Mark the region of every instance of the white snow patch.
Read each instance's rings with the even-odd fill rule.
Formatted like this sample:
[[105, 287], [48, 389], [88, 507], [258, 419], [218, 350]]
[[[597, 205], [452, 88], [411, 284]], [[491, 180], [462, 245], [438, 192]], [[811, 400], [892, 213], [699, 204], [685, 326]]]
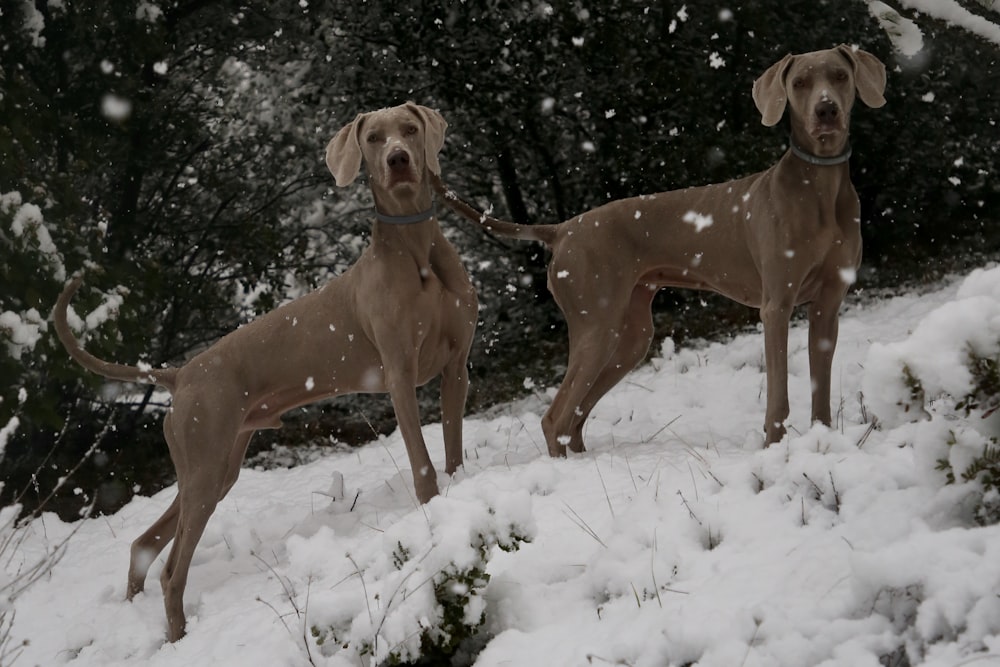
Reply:
[[868, 4], [869, 13], [873, 16], [888, 36], [895, 50], [905, 56], [911, 57], [917, 54], [923, 47], [923, 38], [921, 30], [913, 21], [900, 15], [897, 11], [890, 6], [878, 0], [870, 0]]
[[9, 355], [14, 359], [20, 359], [23, 351], [33, 349], [46, 327], [44, 319], [35, 308], [31, 308], [21, 315], [13, 311], [6, 311], [0, 312], [0, 340], [4, 341]]
[[[46, 43], [46, 39], [40, 35], [45, 29], [44, 15], [35, 7], [35, 2], [29, 0], [22, 0], [21, 5], [21, 12], [23, 20], [22, 29], [29, 34], [31, 38], [32, 46], [39, 48], [44, 47]], [[15, 9], [15, 14], [19, 13]]]
[[12, 416], [4, 426], [0, 430], [0, 459], [2, 459], [7, 445], [9, 441], [17, 431], [21, 420], [16, 416]]
[[713, 218], [711, 214], [702, 214], [692, 210], [685, 213], [682, 219], [685, 222], [694, 225], [696, 232], [700, 232], [713, 224]]
[[155, 22], [161, 18], [163, 13], [161, 8], [157, 5], [146, 0], [140, 0], [135, 13], [135, 19], [142, 20], [151, 23]]
[[[946, 22], [950, 25], [959, 27], [978, 36], [996, 44], [1000, 44], [1000, 25], [983, 16], [975, 14], [963, 6], [956, 0], [901, 0], [900, 4], [904, 7], [918, 11]], [[991, 6], [995, 9], [997, 4], [991, 1]]]

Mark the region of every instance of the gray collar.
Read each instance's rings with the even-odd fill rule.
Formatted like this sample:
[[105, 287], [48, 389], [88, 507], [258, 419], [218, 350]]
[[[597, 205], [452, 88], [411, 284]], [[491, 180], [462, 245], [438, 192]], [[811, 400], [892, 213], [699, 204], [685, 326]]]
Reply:
[[429, 209], [415, 214], [399, 216], [388, 215], [380, 212], [376, 209], [375, 214], [377, 220], [383, 223], [398, 225], [405, 225], [419, 223], [430, 219], [436, 216], [436, 206], [432, 203]]
[[794, 155], [810, 164], [818, 166], [832, 166], [841, 164], [847, 162], [851, 156], [852, 149], [849, 143], [842, 153], [836, 156], [828, 157], [817, 156], [807, 152], [796, 144], [793, 138], [790, 135], [789, 140], [791, 150]]

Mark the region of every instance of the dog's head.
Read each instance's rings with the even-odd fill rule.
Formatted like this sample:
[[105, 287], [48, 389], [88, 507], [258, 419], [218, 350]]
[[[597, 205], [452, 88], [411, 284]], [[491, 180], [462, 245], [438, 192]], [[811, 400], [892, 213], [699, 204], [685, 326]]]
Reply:
[[438, 154], [442, 147], [447, 123], [438, 111], [410, 102], [395, 107], [360, 114], [340, 130], [327, 146], [326, 162], [338, 186], [347, 186], [357, 178], [363, 159], [372, 181], [372, 186], [391, 191], [398, 188], [412, 188], [424, 182], [426, 169], [440, 175]]
[[765, 126], [773, 126], [779, 122], [786, 108], [790, 106], [794, 133], [818, 143], [843, 143], [846, 139], [849, 115], [857, 95], [867, 106], [875, 108], [883, 106], [886, 101], [883, 95], [886, 83], [885, 67], [873, 54], [842, 44], [836, 48], [796, 55], [787, 55], [768, 69], [753, 85], [752, 95]]

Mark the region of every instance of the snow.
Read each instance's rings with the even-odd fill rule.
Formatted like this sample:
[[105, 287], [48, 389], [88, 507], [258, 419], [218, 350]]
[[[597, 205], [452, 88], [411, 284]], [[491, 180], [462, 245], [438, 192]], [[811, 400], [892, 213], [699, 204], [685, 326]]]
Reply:
[[162, 10], [158, 5], [148, 2], [145, 0], [140, 0], [135, 13], [135, 19], [145, 21], [150, 23], [154, 23], [161, 18], [163, 14]]
[[[945, 21], [949, 24], [963, 29], [995, 44], [1000, 44], [1000, 25], [991, 21], [987, 18], [976, 14], [964, 7], [956, 0], [899, 0], [902, 6]], [[992, 2], [980, 2], [984, 7], [997, 10], [998, 6]]]
[[[1000, 338], [1000, 269], [992, 267], [924, 294], [858, 300], [844, 309], [833, 375], [835, 426], [810, 426], [806, 327], [796, 322], [789, 337], [790, 436], [763, 449], [764, 386], [762, 334], [741, 332], [728, 341], [683, 348], [666, 339], [657, 358], [632, 373], [598, 404], [585, 430], [588, 452], [559, 460], [548, 457], [539, 421], [553, 390], [465, 419], [465, 469], [452, 479], [441, 475], [442, 495], [417, 507], [400, 433], [289, 470], [247, 471], [217, 509], [195, 554], [186, 592], [188, 636], [168, 645], [156, 558], [144, 594], [123, 602], [130, 542], [166, 509], [176, 489], [136, 498], [116, 514], [68, 524], [49, 514], [31, 524], [4, 571], [9, 578], [70, 537], [63, 558], [17, 600], [11, 641], [29, 640], [16, 664], [96, 666], [363, 665], [415, 655], [421, 634], [440, 626], [443, 615], [432, 594], [436, 586], [463, 602], [458, 622], [482, 626], [488, 637], [475, 665], [597, 665], [733, 667], [873, 666], [902, 663], [930, 667], [1000, 663], [1000, 525], [979, 526], [972, 518], [975, 483], [946, 484], [938, 459], [952, 455], [958, 472], [997, 422], [946, 408], [970, 386], [957, 358], [967, 346], [995, 356]], [[903, 362], [922, 380], [926, 406], [901, 412], [910, 394], [900, 375]], [[441, 424], [428, 424], [423, 430], [439, 470], [443, 469]]]
[[0, 194], [0, 208], [5, 214], [17, 207], [12, 218], [10, 228], [14, 237], [25, 238], [28, 244], [35, 246], [38, 250], [52, 266], [54, 270], [54, 277], [58, 280], [65, 280], [65, 270], [59, 253], [44, 222], [42, 211], [37, 205], [30, 203], [23, 203], [19, 192], [13, 191], [6, 193]]
[[15, 434], [20, 424], [20, 421], [18, 417], [14, 416], [9, 419], [7, 423], [2, 427], [0, 427], [0, 457], [2, 457], [9, 441]]
[[45, 28], [44, 15], [35, 7], [35, 3], [28, 0], [22, 0], [20, 7], [23, 17], [22, 30], [29, 34], [34, 47], [41, 48], [45, 46], [46, 40], [41, 34]]
[[132, 103], [129, 99], [113, 94], [109, 93], [102, 96], [101, 107], [101, 112], [107, 119], [117, 122], [123, 122], [130, 118], [132, 111]]
[[[995, 44], [1000, 44], [1000, 25], [986, 17], [974, 13], [955, 0], [900, 0], [899, 5], [919, 15], [920, 13], [944, 21], [950, 26], [955, 26]], [[922, 31], [913, 20], [903, 17], [891, 6], [879, 0], [863, 0], [868, 6], [869, 12], [885, 32], [893, 45], [894, 49], [904, 56], [914, 58], [924, 47]], [[995, 0], [979, 0], [979, 4], [987, 10], [1000, 11], [1000, 3]]]
[[685, 213], [682, 219], [685, 222], [693, 225], [696, 232], [700, 232], [704, 229], [711, 226], [714, 222], [713, 218], [711, 214], [703, 214], [692, 210]]
[[973, 392], [973, 378], [965, 361], [971, 352], [979, 357], [996, 358], [1000, 355], [1000, 284], [996, 280], [996, 271], [977, 270], [970, 274], [958, 291], [953, 301], [943, 305], [920, 321], [906, 340], [893, 343], [873, 343], [865, 365], [868, 370], [862, 384], [873, 410], [885, 423], [898, 424], [907, 421], [912, 411], [923, 407], [914, 405], [910, 389], [902, 382], [904, 366], [920, 379], [923, 393], [932, 398], [945, 394], [960, 398]]
[[905, 56], [911, 57], [916, 55], [923, 47], [923, 37], [922, 32], [914, 21], [901, 16], [895, 9], [878, 0], [872, 0], [868, 5], [869, 12], [887, 34], [895, 50]]
[[44, 319], [36, 309], [30, 308], [22, 314], [11, 311], [0, 312], [0, 331], [5, 334], [5, 346], [8, 354], [15, 360], [20, 359], [23, 351], [33, 349], [35, 345], [41, 338], [47, 327]]

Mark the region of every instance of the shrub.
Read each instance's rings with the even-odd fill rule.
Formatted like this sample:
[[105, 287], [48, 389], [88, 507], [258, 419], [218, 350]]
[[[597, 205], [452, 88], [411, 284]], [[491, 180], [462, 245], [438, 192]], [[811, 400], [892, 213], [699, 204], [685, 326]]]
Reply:
[[[400, 520], [377, 539], [367, 544], [363, 553], [345, 554], [351, 584], [339, 585], [331, 594], [312, 598], [309, 631], [323, 655], [337, 654], [355, 664], [449, 664], [468, 642], [480, 636], [487, 620], [485, 593], [491, 578], [486, 569], [496, 550], [513, 551], [532, 537], [530, 513], [514, 502], [515, 514], [511, 515], [509, 501], [502, 514], [486, 502], [436, 498], [424, 509]], [[326, 549], [317, 543], [306, 548], [303, 542], [303, 551]]]

